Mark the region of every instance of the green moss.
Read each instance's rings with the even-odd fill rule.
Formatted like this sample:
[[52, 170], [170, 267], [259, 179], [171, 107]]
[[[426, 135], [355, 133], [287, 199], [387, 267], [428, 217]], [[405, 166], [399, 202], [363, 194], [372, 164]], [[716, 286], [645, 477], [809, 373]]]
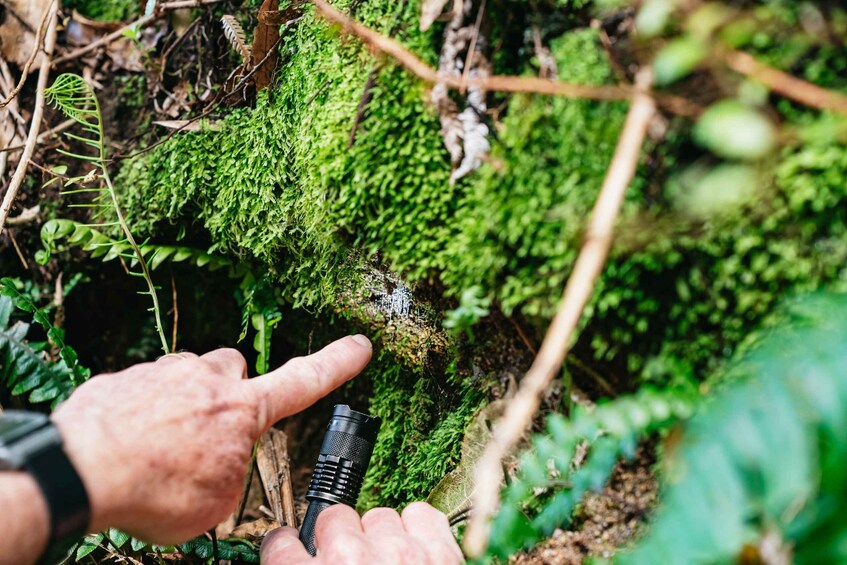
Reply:
[[64, 7], [68, 10], [77, 10], [84, 16], [97, 20], [106, 21], [125, 21], [137, 16], [140, 13], [138, 0], [66, 0]]
[[[482, 169], [457, 213], [458, 232], [448, 246], [443, 278], [453, 289], [464, 289], [482, 283], [508, 314], [517, 309], [530, 316], [547, 317], [554, 309], [579, 247], [579, 237], [611, 158], [626, 112], [626, 104], [518, 94], [512, 98], [506, 116], [498, 130], [499, 141], [492, 150], [491, 163]], [[603, 84], [611, 81], [612, 74], [594, 29], [581, 29], [567, 34], [551, 45], [559, 66], [561, 80], [587, 84]]]
[[363, 510], [378, 505], [401, 505], [413, 500], [425, 498], [438, 482], [459, 460], [461, 441], [466, 427], [486, 397], [471, 383], [456, 376], [439, 375], [431, 376], [425, 375], [420, 367], [411, 369], [396, 362], [391, 356], [383, 355], [373, 362], [374, 366], [368, 371], [373, 377], [374, 392], [369, 411], [383, 419], [381, 430], [359, 503]]

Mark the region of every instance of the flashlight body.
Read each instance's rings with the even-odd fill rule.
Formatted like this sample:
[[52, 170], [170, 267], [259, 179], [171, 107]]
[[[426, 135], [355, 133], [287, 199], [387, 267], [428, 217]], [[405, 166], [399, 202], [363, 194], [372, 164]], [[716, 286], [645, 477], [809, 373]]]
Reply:
[[372, 454], [381, 421], [378, 417], [371, 416], [351, 410], [347, 405], [336, 405], [324, 436], [319, 455], [306, 496], [309, 504], [300, 532], [300, 539], [311, 555], [317, 554], [314, 542], [315, 525], [319, 514], [333, 504], [344, 504], [355, 507]]

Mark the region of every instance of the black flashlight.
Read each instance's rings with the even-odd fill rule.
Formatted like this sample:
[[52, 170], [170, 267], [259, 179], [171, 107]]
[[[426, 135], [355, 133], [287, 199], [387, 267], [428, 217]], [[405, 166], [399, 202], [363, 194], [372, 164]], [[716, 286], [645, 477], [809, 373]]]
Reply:
[[336, 405], [321, 446], [319, 455], [306, 496], [309, 505], [300, 530], [300, 539], [310, 554], [314, 556], [317, 552], [314, 544], [315, 526], [319, 514], [331, 505], [340, 503], [355, 507], [372, 454], [381, 422], [379, 417], [371, 416], [352, 410], [346, 405]]

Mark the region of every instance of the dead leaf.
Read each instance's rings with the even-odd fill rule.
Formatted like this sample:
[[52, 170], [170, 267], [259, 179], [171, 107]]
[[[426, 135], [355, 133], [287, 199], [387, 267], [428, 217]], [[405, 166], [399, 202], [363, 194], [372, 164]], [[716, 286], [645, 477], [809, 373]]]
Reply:
[[454, 470], [445, 475], [427, 498], [427, 502], [450, 517], [465, 513], [470, 507], [475, 488], [474, 475], [474, 469], [486, 446], [491, 437], [491, 427], [504, 411], [507, 403], [505, 400], [496, 400], [487, 405], [478, 412], [466, 429], [461, 448], [461, 457], [459, 463]]
[[262, 540], [269, 532], [279, 528], [280, 524], [274, 520], [269, 520], [265, 518], [260, 518], [254, 521], [241, 524], [231, 532], [230, 537], [233, 537], [252, 540]]
[[427, 31], [443, 12], [445, 6], [449, 0], [425, 0], [421, 6], [420, 29], [422, 31]]
[[[5, 0], [3, 4], [5, 8], [5, 19], [0, 26], [0, 54], [7, 61], [15, 64], [22, 68], [36, 47], [36, 34], [45, 14], [50, 6], [52, 0]], [[30, 70], [38, 69], [44, 54], [38, 54]]]

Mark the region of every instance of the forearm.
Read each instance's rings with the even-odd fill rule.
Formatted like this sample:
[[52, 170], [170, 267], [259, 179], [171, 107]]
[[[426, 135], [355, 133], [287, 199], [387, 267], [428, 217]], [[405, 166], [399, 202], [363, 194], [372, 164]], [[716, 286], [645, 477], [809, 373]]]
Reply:
[[42, 554], [46, 546], [49, 533], [49, 516], [47, 507], [37, 484], [33, 478], [23, 472], [0, 472], [0, 565], [26, 565], [35, 562]]

